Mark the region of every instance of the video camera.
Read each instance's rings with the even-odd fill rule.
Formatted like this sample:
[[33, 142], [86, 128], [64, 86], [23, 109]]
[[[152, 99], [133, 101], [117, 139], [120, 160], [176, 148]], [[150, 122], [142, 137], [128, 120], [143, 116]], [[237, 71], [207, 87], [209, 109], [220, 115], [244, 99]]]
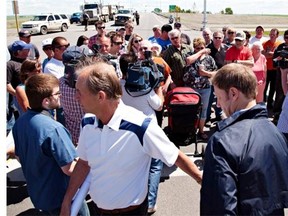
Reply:
[[279, 67], [283, 69], [284, 69], [288, 68], [288, 46], [283, 46], [283, 49], [279, 51], [277, 51], [277, 53], [278, 55], [276, 56], [279, 56], [283, 59], [279, 60], [277, 58], [273, 59], [274, 67]]
[[113, 65], [113, 66], [115, 69], [116, 71], [117, 67], [116, 62], [112, 61], [118, 58], [117, 57], [117, 56], [112, 55], [110, 54], [104, 55], [100, 53], [100, 49], [102, 48], [102, 45], [97, 44], [93, 44], [92, 46], [92, 50], [95, 56], [102, 58], [106, 63]]

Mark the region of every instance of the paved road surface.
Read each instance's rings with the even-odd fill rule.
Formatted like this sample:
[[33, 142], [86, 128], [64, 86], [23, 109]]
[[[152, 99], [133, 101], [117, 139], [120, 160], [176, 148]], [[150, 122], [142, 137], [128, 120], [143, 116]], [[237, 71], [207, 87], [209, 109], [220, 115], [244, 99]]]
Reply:
[[[157, 203], [158, 209], [154, 216], [190, 216], [199, 215], [199, 205], [200, 195], [199, 197], [200, 186], [190, 177], [175, 167], [167, 168], [169, 167], [164, 166], [161, 181], [159, 188], [158, 201]], [[7, 175], [12, 181], [8, 182], [7, 191], [7, 216], [24, 215], [37, 215], [27, 194], [25, 180], [22, 174], [21, 168], [19, 164], [16, 160], [7, 160]], [[66, 32], [52, 33], [45, 35], [36, 35], [32, 37], [32, 42], [37, 45], [40, 51], [40, 55], [44, 58], [45, 55], [41, 49], [41, 41], [46, 38], [50, 37], [63, 36], [67, 38], [71, 45], [76, 44], [77, 39], [80, 35], [84, 34], [89, 37], [95, 34], [95, 27], [90, 24], [88, 32], [84, 32], [84, 27], [73, 24]], [[167, 19], [151, 14], [141, 14], [140, 25], [135, 27], [134, 31], [146, 38], [152, 35], [152, 26], [157, 24], [161, 26], [167, 23]], [[7, 45], [18, 39], [17, 38], [17, 31], [8, 29], [7, 32]], [[192, 39], [196, 37], [201, 36], [201, 32], [197, 31], [192, 31], [183, 26], [182, 27], [182, 31], [190, 36]], [[194, 144], [187, 147], [181, 147], [181, 150], [185, 152], [189, 155], [194, 152]], [[114, 26], [112, 22], [106, 24], [106, 31], [115, 30], [119, 26]], [[200, 142], [198, 146], [199, 152], [201, 149], [201, 145], [205, 146], [207, 143]], [[167, 119], [164, 119], [164, 125], [167, 125]], [[191, 157], [191, 160], [198, 160], [200, 159]], [[209, 132], [208, 128], [204, 129]]]

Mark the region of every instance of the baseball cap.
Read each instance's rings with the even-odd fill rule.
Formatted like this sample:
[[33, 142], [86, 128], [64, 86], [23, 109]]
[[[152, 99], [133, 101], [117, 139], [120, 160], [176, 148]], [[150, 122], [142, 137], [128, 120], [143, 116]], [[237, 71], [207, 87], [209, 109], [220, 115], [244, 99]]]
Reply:
[[81, 59], [85, 57], [85, 55], [82, 50], [78, 47], [74, 46], [73, 49], [71, 46], [70, 49], [65, 50], [65, 51], [62, 55], [62, 59], [63, 63], [70, 63], [75, 61], [79, 61]]
[[20, 41], [16, 41], [12, 44], [11, 48], [12, 46], [12, 51], [15, 52], [25, 49], [29, 49], [33, 47], [32, 46], [31, 44], [28, 44], [23, 41], [19, 40]]
[[256, 27], [256, 30], [259, 28], [263, 30], [264, 32], [264, 28], [260, 25]]
[[27, 30], [22, 30], [24, 29], [20, 30], [18, 34], [20, 38], [21, 37], [30, 37], [31, 35], [29, 31]]
[[42, 42], [42, 47], [50, 45], [52, 45], [52, 40], [54, 39], [50, 38], [46, 38], [48, 39], [44, 39]]
[[179, 22], [175, 22], [174, 25], [174, 27], [180, 28], [181, 27], [181, 23]]
[[242, 31], [237, 31], [236, 33], [235, 40], [241, 40], [242, 41], [246, 39], [246, 34]]

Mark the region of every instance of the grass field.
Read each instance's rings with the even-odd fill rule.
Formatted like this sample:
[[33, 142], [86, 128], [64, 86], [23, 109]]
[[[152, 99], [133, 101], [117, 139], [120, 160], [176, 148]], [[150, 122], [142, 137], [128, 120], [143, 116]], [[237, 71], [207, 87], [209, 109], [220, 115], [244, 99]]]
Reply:
[[[6, 17], [6, 21], [7, 29], [17, 28], [16, 27], [16, 21], [15, 16], [8, 16]], [[20, 29], [22, 23], [26, 21], [30, 21], [28, 20], [32, 19], [32, 16], [18, 16], [18, 24]]]

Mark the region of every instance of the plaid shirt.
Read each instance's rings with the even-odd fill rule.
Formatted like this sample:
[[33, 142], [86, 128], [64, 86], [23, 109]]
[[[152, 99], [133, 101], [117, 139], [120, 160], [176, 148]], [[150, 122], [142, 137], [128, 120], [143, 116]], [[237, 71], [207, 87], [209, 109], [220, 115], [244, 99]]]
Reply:
[[92, 49], [92, 45], [96, 44], [100, 44], [98, 43], [99, 37], [99, 35], [97, 34], [95, 35], [90, 37], [89, 40], [88, 45], [89, 49], [93, 50]]
[[80, 133], [80, 128], [81, 120], [84, 114], [84, 112], [81, 107], [79, 103], [75, 98], [76, 89], [74, 88], [69, 87], [65, 82], [64, 77], [60, 77], [60, 89], [61, 95], [60, 99], [62, 108], [63, 106], [66, 127], [69, 131], [71, 134], [74, 145], [78, 144], [78, 140]]

